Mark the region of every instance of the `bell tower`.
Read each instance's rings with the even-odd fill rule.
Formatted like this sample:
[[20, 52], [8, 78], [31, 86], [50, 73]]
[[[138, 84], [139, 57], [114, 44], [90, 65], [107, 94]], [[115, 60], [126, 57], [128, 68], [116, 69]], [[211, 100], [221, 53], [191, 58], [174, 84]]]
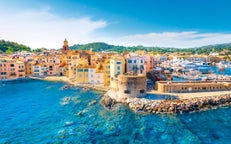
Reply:
[[67, 38], [65, 38], [62, 50], [63, 52], [67, 52], [69, 50], [68, 41], [65, 39]]

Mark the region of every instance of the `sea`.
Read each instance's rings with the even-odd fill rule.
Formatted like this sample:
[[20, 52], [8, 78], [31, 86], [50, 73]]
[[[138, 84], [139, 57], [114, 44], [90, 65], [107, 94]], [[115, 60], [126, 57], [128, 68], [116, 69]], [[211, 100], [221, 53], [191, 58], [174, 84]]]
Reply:
[[130, 110], [125, 106], [121, 104], [117, 104], [111, 109], [105, 109], [99, 102], [104, 93], [99, 91], [87, 90], [75, 87], [71, 88], [63, 89], [66, 84], [61, 82], [52, 82], [37, 80], [19, 80], [0, 83], [0, 144], [78, 144], [163, 144], [226, 144], [231, 144], [231, 107], [224, 107], [212, 110], [190, 113], [166, 115], [168, 114], [146, 114], [134, 112]]

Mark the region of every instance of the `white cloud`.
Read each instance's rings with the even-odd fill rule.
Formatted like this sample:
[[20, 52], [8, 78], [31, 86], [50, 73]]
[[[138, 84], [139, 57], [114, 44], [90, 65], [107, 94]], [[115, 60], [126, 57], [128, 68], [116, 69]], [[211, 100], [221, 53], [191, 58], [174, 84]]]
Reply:
[[149, 46], [153, 46], [172, 47], [185, 48], [201, 46], [213, 44], [226, 43], [230, 43], [231, 41], [231, 34], [215, 33], [200, 33], [191, 31], [185, 32], [172, 32], [152, 33], [144, 34], [130, 35], [112, 39], [107, 41], [107, 42], [118, 45], [134, 46], [138, 45]]
[[63, 18], [53, 14], [49, 12], [49, 8], [45, 8], [40, 10], [32, 10], [14, 13], [10, 12], [2, 11], [0, 13], [0, 39], [3, 39], [13, 41], [27, 45], [33, 48], [41, 47], [52, 48], [58, 48], [62, 47], [63, 42], [64, 38], [67, 38], [70, 44], [70, 45], [78, 43], [86, 43], [94, 39], [94, 31], [107, 26], [107, 22], [103, 20], [93, 20], [89, 17], [75, 18]]
[[130, 35], [126, 35], [121, 37], [112, 35], [106, 37], [95, 30], [107, 27], [106, 26], [111, 23], [104, 20], [92, 20], [91, 17], [71, 18], [61, 17], [50, 12], [50, 7], [45, 7], [44, 9], [36, 10], [31, 10], [17, 11], [7, 10], [6, 8], [0, 7], [0, 39], [8, 40], [13, 41], [27, 45], [33, 48], [41, 47], [52, 48], [59, 48], [62, 46], [64, 38], [67, 38], [69, 42], [69, 45], [80, 43], [87, 43], [91, 42], [100, 41], [106, 42], [110, 44], [118, 45], [133, 46], [138, 45], [151, 46], [174, 47], [184, 48], [191, 47], [201, 46], [205, 45], [223, 43], [231, 43], [231, 34], [217, 33], [201, 33], [193, 31], [177, 32], [171, 32], [153, 33]]

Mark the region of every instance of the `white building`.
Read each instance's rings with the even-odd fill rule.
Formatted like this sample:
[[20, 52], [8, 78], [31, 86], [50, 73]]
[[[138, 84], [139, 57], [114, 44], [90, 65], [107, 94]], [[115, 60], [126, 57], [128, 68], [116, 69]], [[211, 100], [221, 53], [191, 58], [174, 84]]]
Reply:
[[130, 56], [130, 57], [126, 59], [126, 69], [128, 73], [131, 72], [135, 73], [136, 74], [146, 74], [146, 66], [144, 58], [140, 56], [136, 55], [132, 56]]
[[96, 69], [94, 68], [89, 68], [88, 75], [88, 79], [90, 84], [103, 84], [104, 82], [104, 73], [102, 72], [96, 72]]

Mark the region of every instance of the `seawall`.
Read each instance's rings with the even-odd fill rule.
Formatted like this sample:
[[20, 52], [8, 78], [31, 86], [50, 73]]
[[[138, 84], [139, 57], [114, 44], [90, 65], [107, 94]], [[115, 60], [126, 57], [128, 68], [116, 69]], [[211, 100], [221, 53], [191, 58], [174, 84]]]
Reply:
[[[129, 97], [125, 98], [123, 98], [122, 102], [120, 99], [119, 103], [120, 102], [126, 105], [132, 110], [136, 112], [153, 113], [158, 113], [156, 114], [165, 113], [169, 114], [180, 113], [186, 113], [193, 112], [202, 111], [210, 109], [215, 109], [219, 107], [226, 106], [230, 106], [231, 104], [231, 94], [227, 94], [225, 95], [214, 96], [206, 97], [199, 97], [187, 99], [177, 100], [152, 100], [141, 98], [133, 98]], [[114, 104], [118, 101], [112, 97], [106, 93], [104, 96], [108, 103], [105, 104], [102, 100], [101, 103], [106, 107], [111, 108], [113, 105], [110, 104]]]

